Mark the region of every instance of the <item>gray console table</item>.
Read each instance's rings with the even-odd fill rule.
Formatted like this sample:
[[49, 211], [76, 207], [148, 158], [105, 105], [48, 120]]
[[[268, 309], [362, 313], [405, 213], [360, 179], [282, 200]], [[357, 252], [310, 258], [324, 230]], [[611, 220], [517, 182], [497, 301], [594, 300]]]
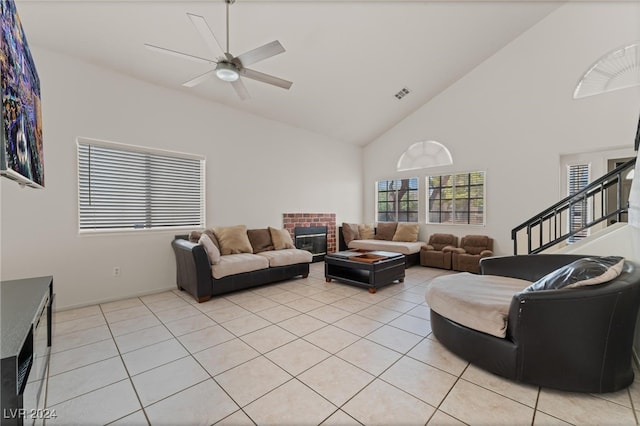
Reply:
[[0, 317], [1, 359], [0, 364], [1, 386], [1, 426], [42, 424], [46, 414], [44, 407], [48, 364], [52, 337], [53, 276], [40, 277], [0, 282]]

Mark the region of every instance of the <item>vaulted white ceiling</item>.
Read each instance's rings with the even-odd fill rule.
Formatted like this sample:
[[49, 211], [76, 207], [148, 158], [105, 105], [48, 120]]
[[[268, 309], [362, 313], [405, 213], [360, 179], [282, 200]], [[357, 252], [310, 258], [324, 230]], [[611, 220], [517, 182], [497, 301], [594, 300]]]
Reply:
[[[226, 44], [225, 5], [224, 0], [192, 1], [134, 0], [108, 1], [86, 0], [15, 0], [30, 45], [55, 50], [119, 72], [261, 116], [357, 145], [367, 144], [459, 79], [559, 6], [563, 2], [529, 1], [278, 1], [239, 0], [230, 7], [230, 50], [235, 56], [276, 39], [285, 47], [286, 52], [254, 64], [250, 68], [293, 81], [292, 89], [286, 90], [244, 78], [251, 99], [242, 102], [229, 84], [213, 78], [193, 88], [185, 88], [181, 84], [207, 71], [210, 66], [154, 52], [144, 48], [144, 42], [211, 59], [210, 52], [187, 16], [187, 12], [204, 16], [221, 44]], [[400, 101], [393, 95], [405, 86], [411, 92]]]

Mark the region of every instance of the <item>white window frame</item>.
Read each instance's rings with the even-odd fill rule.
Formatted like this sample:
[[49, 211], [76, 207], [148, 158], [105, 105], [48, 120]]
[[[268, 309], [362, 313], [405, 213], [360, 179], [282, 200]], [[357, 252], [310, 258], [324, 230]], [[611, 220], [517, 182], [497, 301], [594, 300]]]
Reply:
[[[426, 215], [425, 222], [430, 225], [483, 226], [487, 225], [486, 224], [487, 207], [486, 198], [487, 178], [486, 171], [480, 170], [474, 170], [476, 171], [464, 172], [459, 172], [445, 173], [437, 175], [430, 175], [425, 177], [425, 211]], [[455, 207], [456, 203], [455, 190], [455, 175], [468, 175], [473, 173], [482, 173], [482, 223], [469, 223], [471, 212], [470, 210], [466, 212], [468, 218], [467, 222], [456, 221], [456, 211]], [[430, 216], [431, 210], [429, 205], [430, 201], [430, 192], [431, 188], [430, 183], [431, 178], [442, 178], [450, 175], [453, 181], [452, 189], [451, 210], [442, 210], [442, 206], [437, 210], [442, 213], [444, 211], [450, 212], [452, 220], [443, 222], [441, 221], [431, 221]], [[465, 197], [464, 199], [471, 199], [471, 197]]]
[[[126, 232], [172, 231], [183, 229], [203, 228], [205, 223], [205, 157], [201, 155], [184, 153], [80, 137], [76, 141], [77, 145], [78, 201], [78, 229], [80, 234]], [[114, 168], [114, 175], [109, 174], [106, 167], [89, 175], [90, 166], [87, 156], [89, 146], [104, 155], [102, 164], [118, 166], [130, 153], [131, 161], [129, 167]], [[95, 182], [91, 182], [91, 176], [96, 176], [108, 185], [116, 181], [138, 182], [132, 189], [126, 191], [120, 186], [109, 187], [102, 185], [105, 190], [100, 193], [100, 188]], [[129, 207], [134, 213], [135, 218], [128, 222], [123, 220], [117, 213], [127, 211], [124, 203], [117, 203], [125, 197], [129, 197], [135, 207]], [[96, 192], [106, 201], [99, 206], [91, 205], [89, 199]], [[179, 171], [184, 173], [184, 182], [174, 186]], [[142, 158], [145, 162], [144, 170], [139, 164]], [[114, 217], [113, 221], [103, 221], [109, 217]], [[174, 210], [179, 217], [171, 217]], [[144, 203], [140, 198], [144, 194]], [[185, 200], [185, 194], [189, 194]]]
[[[404, 180], [415, 180], [417, 188], [415, 189], [417, 210], [415, 211], [416, 217], [416, 221], [408, 221], [411, 223], [419, 223], [420, 209], [420, 178], [416, 176], [408, 178], [384, 179], [377, 180], [375, 183], [375, 212], [376, 222], [385, 222], [379, 220], [379, 213], [380, 215], [379, 206], [379, 198], [380, 192], [379, 188], [380, 182], [388, 182], [392, 181], [397, 182]], [[404, 213], [408, 214], [415, 213], [412, 211], [403, 211], [399, 209], [399, 205], [402, 200], [397, 200], [396, 207], [395, 216], [395, 220], [391, 221], [399, 221], [398, 219], [399, 215]], [[411, 187], [407, 193], [408, 196], [409, 191], [414, 191]], [[405, 200], [409, 202], [413, 200]], [[396, 191], [397, 194], [397, 188]]]

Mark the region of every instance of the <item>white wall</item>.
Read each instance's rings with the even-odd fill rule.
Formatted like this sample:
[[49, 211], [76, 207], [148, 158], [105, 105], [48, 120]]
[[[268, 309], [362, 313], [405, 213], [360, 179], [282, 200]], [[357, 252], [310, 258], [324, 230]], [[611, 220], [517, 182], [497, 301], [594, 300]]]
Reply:
[[[627, 89], [578, 100], [572, 100], [573, 90], [584, 72], [600, 57], [611, 50], [640, 39], [640, 3], [569, 2], [551, 14], [364, 149], [364, 221], [375, 220], [375, 193], [373, 189], [375, 180], [403, 176], [486, 170], [487, 196], [487, 222], [485, 227], [422, 225], [421, 238], [436, 232], [453, 233], [460, 236], [467, 234], [486, 234], [495, 238], [495, 253], [510, 255], [513, 251], [510, 230], [560, 199], [559, 158], [563, 154], [632, 146], [640, 104], [640, 88]], [[407, 147], [420, 140], [437, 140], [449, 148], [455, 165], [400, 175], [395, 172], [396, 161]]]
[[[20, 189], [13, 181], [1, 179], [1, 239], [2, 251], [1, 276], [2, 280], [53, 274], [58, 309], [117, 299], [175, 287], [175, 263], [170, 244], [174, 232], [150, 232], [88, 236], [78, 234], [76, 137], [80, 136], [205, 155], [207, 167], [206, 174], [207, 226], [223, 226], [243, 223], [250, 227], [282, 226], [282, 212], [335, 212], [339, 221], [358, 221], [362, 215], [362, 148], [344, 145], [322, 136], [264, 119], [111, 72], [75, 59], [31, 46], [41, 80], [45, 171], [45, 190]], [[113, 266], [121, 266], [121, 277], [112, 277]]]

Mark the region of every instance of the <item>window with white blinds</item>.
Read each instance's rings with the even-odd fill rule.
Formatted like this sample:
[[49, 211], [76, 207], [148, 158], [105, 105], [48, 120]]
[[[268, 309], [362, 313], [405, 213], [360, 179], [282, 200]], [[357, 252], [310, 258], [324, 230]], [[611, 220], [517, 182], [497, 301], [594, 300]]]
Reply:
[[[578, 164], [574, 165], [569, 165], [567, 169], [568, 181], [568, 195], [570, 196], [579, 192], [589, 184], [590, 178], [590, 164]], [[577, 231], [587, 224], [588, 220], [589, 208], [588, 201], [584, 199], [575, 204], [571, 204], [569, 211], [568, 225], [571, 233]], [[568, 243], [573, 243], [582, 239], [588, 236], [588, 230], [583, 230], [568, 238]]]
[[481, 171], [462, 173], [427, 177], [427, 223], [436, 224], [446, 224], [485, 225], [485, 172]]
[[205, 208], [204, 183], [205, 157], [194, 155], [147, 149], [146, 148], [78, 138], [79, 231], [106, 231], [121, 230], [164, 229], [179, 227], [199, 228], [204, 227]]

